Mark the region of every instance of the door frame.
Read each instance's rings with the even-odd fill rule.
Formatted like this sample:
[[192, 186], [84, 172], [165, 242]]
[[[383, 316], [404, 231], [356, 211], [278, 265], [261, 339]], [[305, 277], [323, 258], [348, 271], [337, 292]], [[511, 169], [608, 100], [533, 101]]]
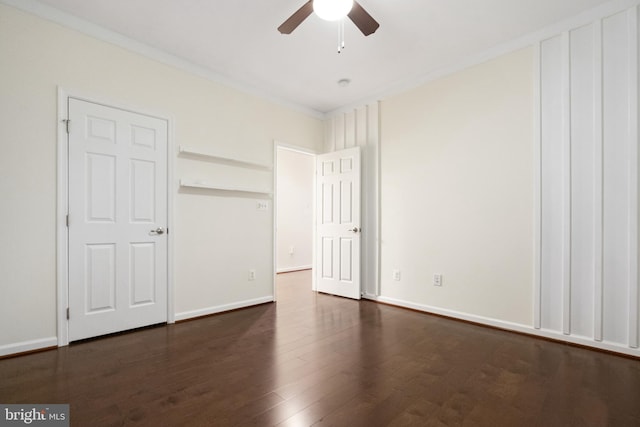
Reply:
[[[312, 203], [312, 225], [313, 229], [312, 236], [312, 272], [316, 271], [316, 227], [316, 180], [317, 176], [316, 172], [315, 159], [319, 152], [308, 148], [284, 143], [274, 140], [273, 156], [274, 160], [273, 165], [273, 197], [272, 201], [273, 207], [273, 295], [273, 301], [277, 301], [277, 240], [277, 206], [278, 194], [277, 181], [278, 159], [278, 150], [279, 148], [311, 156], [314, 158], [314, 169]], [[312, 290], [316, 291], [316, 283], [315, 274], [312, 274]]]
[[68, 184], [69, 165], [68, 160], [68, 135], [66, 131], [68, 112], [67, 107], [69, 98], [76, 99], [122, 110], [154, 117], [167, 121], [167, 227], [170, 231], [167, 236], [167, 323], [175, 323], [174, 302], [173, 258], [174, 237], [173, 218], [173, 194], [174, 148], [174, 120], [172, 116], [136, 106], [127, 105], [118, 101], [84, 94], [75, 90], [68, 90], [58, 85], [57, 128], [57, 195], [56, 218], [56, 257], [57, 335], [58, 346], [64, 346], [69, 344], [67, 309], [69, 305], [69, 248], [68, 229], [66, 223], [69, 199]]

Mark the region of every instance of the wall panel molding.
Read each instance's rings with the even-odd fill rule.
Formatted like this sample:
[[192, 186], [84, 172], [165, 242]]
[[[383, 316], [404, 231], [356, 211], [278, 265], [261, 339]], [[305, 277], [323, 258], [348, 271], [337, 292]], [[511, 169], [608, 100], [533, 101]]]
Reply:
[[594, 260], [594, 337], [596, 341], [603, 341], [603, 237], [604, 229], [603, 212], [604, 208], [603, 189], [603, 132], [602, 119], [603, 113], [602, 109], [603, 103], [602, 84], [597, 83], [602, 81], [603, 60], [602, 55], [602, 21], [598, 20], [593, 23], [594, 45], [594, 61], [593, 65], [594, 85], [594, 118], [593, 122], [594, 136]]
[[563, 233], [562, 238], [562, 299], [563, 305], [562, 328], [564, 334], [568, 336], [571, 332], [571, 284], [572, 226], [572, 144], [571, 121], [572, 104], [571, 93], [571, 49], [570, 34], [568, 31], [561, 34], [561, 69], [562, 77], [561, 109], [562, 119], [561, 123], [562, 141], [562, 226]]
[[537, 47], [538, 64], [536, 84], [539, 138], [537, 165], [539, 171], [536, 200], [539, 216], [539, 262], [536, 267], [534, 328], [548, 332], [591, 341], [595, 347], [598, 342], [637, 350], [639, 342], [638, 219], [638, 60], [639, 54], [638, 5], [628, 9], [563, 32], [540, 42]]
[[606, 342], [594, 342], [590, 338], [577, 335], [565, 335], [560, 332], [543, 329], [533, 329], [527, 325], [456, 311], [394, 298], [369, 295], [366, 294], [362, 297], [381, 303], [405, 308], [426, 313], [481, 325], [520, 333], [533, 336], [576, 345], [595, 348], [604, 351], [624, 354], [638, 358], [640, 354], [636, 349], [625, 347], [614, 343]]
[[629, 90], [629, 143], [629, 233], [630, 237], [629, 248], [629, 345], [634, 348], [638, 348], [639, 344], [638, 330], [639, 326], [639, 293], [638, 272], [638, 223], [639, 219], [638, 214], [638, 188], [638, 139], [639, 135], [638, 128], [639, 124], [638, 91], [638, 79], [639, 42], [640, 34], [638, 30], [638, 16], [640, 12], [640, 8], [634, 8], [627, 11], [629, 27], [629, 80], [628, 84]]
[[563, 251], [565, 244], [565, 231], [566, 219], [564, 214], [565, 202], [565, 192], [564, 188], [566, 163], [564, 159], [564, 137], [563, 84], [562, 36], [558, 35], [541, 43], [541, 79], [540, 83], [541, 103], [540, 127], [541, 131], [540, 181], [541, 233], [541, 263], [540, 268], [541, 286], [540, 297], [541, 319], [540, 323], [541, 329], [563, 331], [564, 268], [565, 258]]
[[541, 155], [542, 139], [541, 120], [541, 64], [542, 60], [541, 55], [541, 46], [539, 42], [534, 45], [534, 103], [534, 151], [533, 155], [534, 163], [534, 241], [534, 265], [533, 278], [534, 302], [533, 325], [535, 329], [541, 329], [541, 300], [542, 296], [541, 285], [541, 221], [542, 216], [541, 209], [541, 189], [542, 185], [541, 180]]

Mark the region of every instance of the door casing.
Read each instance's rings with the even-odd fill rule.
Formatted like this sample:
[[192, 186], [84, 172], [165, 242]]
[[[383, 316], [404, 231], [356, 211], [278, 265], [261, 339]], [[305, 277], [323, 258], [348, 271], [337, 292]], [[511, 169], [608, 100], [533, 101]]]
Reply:
[[[274, 141], [273, 156], [274, 160], [273, 175], [273, 189], [274, 189], [272, 202], [273, 210], [273, 293], [274, 301], [277, 301], [277, 288], [276, 284], [277, 274], [277, 204], [278, 190], [277, 186], [278, 148], [294, 151], [304, 154], [310, 155], [315, 157], [319, 152], [306, 148], [288, 144], [277, 141]], [[315, 271], [316, 267], [316, 251], [315, 247], [316, 237], [316, 200], [315, 193], [316, 182], [315, 165], [314, 167], [313, 191], [312, 204], [312, 209], [313, 215], [312, 220], [313, 224], [312, 245], [312, 270]], [[316, 290], [315, 274], [312, 274], [312, 291]]]
[[58, 87], [57, 136], [57, 202], [56, 213], [57, 275], [56, 279], [57, 289], [57, 332], [58, 346], [69, 345], [67, 312], [69, 297], [68, 249], [69, 245], [66, 221], [68, 210], [69, 197], [68, 188], [68, 176], [69, 166], [68, 159], [67, 104], [69, 97], [102, 105], [156, 117], [167, 121], [168, 126], [167, 157], [167, 227], [169, 231], [167, 239], [167, 323], [175, 323], [174, 302], [173, 255], [174, 232], [173, 227], [173, 193], [174, 147], [174, 135], [173, 116], [134, 106], [124, 105], [120, 102], [92, 96]]

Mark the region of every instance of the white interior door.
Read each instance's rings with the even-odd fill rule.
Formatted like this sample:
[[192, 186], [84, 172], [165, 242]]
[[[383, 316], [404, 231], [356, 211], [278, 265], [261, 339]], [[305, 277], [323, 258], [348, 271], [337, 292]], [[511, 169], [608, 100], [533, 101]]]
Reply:
[[316, 157], [317, 179], [317, 237], [316, 241], [317, 251], [316, 285], [318, 291], [356, 299], [361, 298], [360, 267], [361, 240], [360, 219], [361, 194], [360, 147], [320, 155]]
[[167, 223], [167, 156], [168, 126], [165, 120], [80, 100], [68, 98], [69, 138], [69, 341], [76, 340], [149, 325], [167, 321], [167, 238], [165, 230]]

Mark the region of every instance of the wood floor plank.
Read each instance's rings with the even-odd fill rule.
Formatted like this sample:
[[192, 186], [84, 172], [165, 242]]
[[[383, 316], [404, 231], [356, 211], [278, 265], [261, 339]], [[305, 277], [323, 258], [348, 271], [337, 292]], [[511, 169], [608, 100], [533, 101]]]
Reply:
[[150, 425], [157, 426], [413, 426], [640, 426], [640, 361], [440, 318], [367, 301], [354, 301], [311, 292], [309, 271], [281, 275], [278, 279], [278, 302], [192, 321], [91, 340], [46, 352], [0, 360], [0, 403], [70, 403], [72, 426]]

